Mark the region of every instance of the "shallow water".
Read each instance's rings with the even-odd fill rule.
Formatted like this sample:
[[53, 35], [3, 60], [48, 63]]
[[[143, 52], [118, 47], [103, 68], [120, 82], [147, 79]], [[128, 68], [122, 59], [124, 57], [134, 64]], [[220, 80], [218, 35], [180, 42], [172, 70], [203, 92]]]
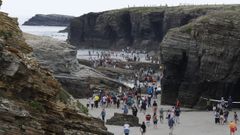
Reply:
[[22, 31], [28, 33], [41, 36], [47, 36], [57, 39], [64, 41], [67, 39], [68, 34], [66, 33], [59, 33], [57, 32], [64, 29], [67, 27], [51, 26], [25, 26], [21, 25], [20, 28]]

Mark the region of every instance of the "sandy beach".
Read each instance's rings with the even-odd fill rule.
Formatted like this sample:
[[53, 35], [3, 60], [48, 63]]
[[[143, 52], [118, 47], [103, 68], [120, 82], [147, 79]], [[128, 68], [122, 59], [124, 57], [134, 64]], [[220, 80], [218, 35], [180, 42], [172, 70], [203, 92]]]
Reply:
[[[223, 125], [216, 125], [214, 122], [214, 112], [210, 111], [197, 111], [185, 108], [182, 108], [182, 112], [180, 118], [180, 124], [175, 125], [173, 134], [176, 135], [229, 135], [229, 129], [227, 124]], [[163, 124], [159, 122], [158, 123], [158, 128], [154, 128], [152, 121], [150, 127], [147, 127], [147, 131], [145, 135], [167, 135], [169, 134], [169, 130], [166, 119], [164, 119], [164, 123]], [[123, 128], [122, 126], [118, 126], [106, 125], [108, 129], [108, 131], [112, 132], [115, 135], [123, 135]], [[122, 113], [122, 112], [121, 108], [117, 109], [113, 107], [111, 107], [106, 109], [106, 119], [107, 119], [111, 118], [114, 114], [115, 113]], [[89, 114], [95, 117], [100, 118], [100, 113], [102, 109], [101, 107], [99, 108], [89, 109]], [[141, 135], [139, 127], [130, 127], [130, 135]], [[138, 111], [139, 122], [142, 123], [145, 119], [144, 120], [145, 117], [143, 113], [139, 112]], [[231, 111], [229, 115], [229, 121], [233, 120], [233, 112], [235, 111]], [[87, 101], [86, 99], [82, 99], [79, 101], [85, 105], [86, 105]], [[165, 110], [171, 108], [171, 106], [160, 106]], [[150, 113], [152, 116], [152, 108], [148, 108], [146, 113]], [[133, 114], [131, 110], [129, 110], [129, 114]], [[240, 111], [236, 110], [239, 115]], [[235, 135], [239, 134], [238, 130]]]

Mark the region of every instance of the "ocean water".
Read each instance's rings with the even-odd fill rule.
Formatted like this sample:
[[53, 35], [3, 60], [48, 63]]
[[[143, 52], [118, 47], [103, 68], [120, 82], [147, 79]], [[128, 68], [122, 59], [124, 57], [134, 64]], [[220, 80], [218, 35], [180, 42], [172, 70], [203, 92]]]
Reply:
[[22, 31], [28, 33], [41, 36], [46, 36], [53, 37], [53, 38], [65, 41], [67, 38], [68, 34], [66, 33], [59, 33], [58, 31], [65, 29], [66, 27], [50, 26], [25, 26], [21, 25], [20, 28]]

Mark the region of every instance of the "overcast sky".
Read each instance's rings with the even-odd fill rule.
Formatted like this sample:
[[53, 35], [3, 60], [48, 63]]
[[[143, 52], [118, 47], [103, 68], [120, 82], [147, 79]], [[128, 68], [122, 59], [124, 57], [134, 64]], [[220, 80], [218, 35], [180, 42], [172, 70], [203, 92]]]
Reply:
[[85, 13], [102, 11], [112, 9], [122, 8], [130, 6], [158, 6], [161, 4], [163, 5], [168, 4], [169, 6], [178, 5], [181, 3], [192, 4], [240, 4], [240, 0], [3, 0], [3, 4], [1, 8], [1, 10], [10, 14], [10, 16], [17, 17], [29, 17], [39, 13], [44, 14], [61, 14], [79, 16]]

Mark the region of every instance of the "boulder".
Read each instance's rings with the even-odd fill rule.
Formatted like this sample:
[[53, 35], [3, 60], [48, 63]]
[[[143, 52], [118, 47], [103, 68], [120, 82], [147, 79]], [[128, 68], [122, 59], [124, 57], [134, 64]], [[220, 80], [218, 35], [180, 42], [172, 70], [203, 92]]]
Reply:
[[113, 125], [122, 126], [127, 123], [127, 125], [128, 123], [131, 127], [140, 126], [139, 122], [139, 118], [135, 116], [131, 115], [122, 114], [116, 113], [113, 114], [115, 115], [111, 118], [107, 120], [106, 124], [109, 125]]
[[162, 63], [165, 67], [164, 72], [164, 76], [162, 80], [162, 104], [175, 104], [176, 98], [178, 98], [184, 106], [193, 107], [197, 105], [203, 96], [205, 98], [219, 99], [223, 97], [227, 100], [230, 95], [234, 101], [240, 101], [240, 47], [240, 16], [238, 11], [226, 11], [222, 12], [217, 12], [201, 17], [189, 24], [181, 27], [172, 29], [168, 32], [160, 46], [161, 58]]

